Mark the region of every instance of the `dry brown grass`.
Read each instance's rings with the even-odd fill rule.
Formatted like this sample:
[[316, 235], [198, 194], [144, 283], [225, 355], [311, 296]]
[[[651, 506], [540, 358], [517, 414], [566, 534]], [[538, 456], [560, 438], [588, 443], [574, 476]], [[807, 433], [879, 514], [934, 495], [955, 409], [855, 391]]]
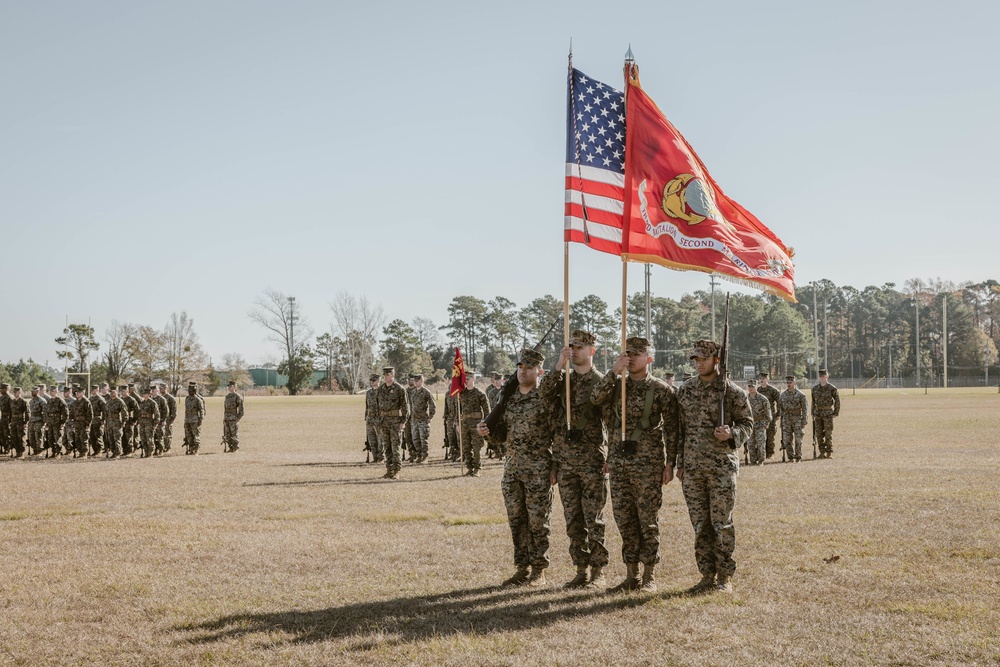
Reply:
[[[735, 593], [690, 599], [679, 593], [697, 580], [690, 527], [678, 485], [667, 487], [662, 515], [661, 595], [618, 597], [560, 591], [500, 591], [493, 586], [511, 573], [511, 546], [499, 490], [500, 466], [490, 461], [480, 479], [463, 478], [457, 465], [441, 463], [441, 423], [432, 429], [431, 464], [405, 468], [401, 482], [380, 481], [381, 467], [364, 465], [361, 397], [249, 398], [239, 454], [221, 454], [221, 399], [210, 399], [201, 457], [171, 455], [158, 460], [0, 461], [0, 564], [0, 664], [32, 665], [407, 664], [434, 665], [724, 665], [733, 663], [784, 665], [987, 665], [1000, 663], [1000, 542], [998, 490], [1000, 398], [995, 392], [968, 390], [905, 393], [882, 390], [845, 396], [832, 460], [744, 469], [739, 480]], [[552, 521], [551, 579], [560, 583], [572, 576], [558, 498]], [[612, 579], [621, 577], [620, 543], [608, 506]]]

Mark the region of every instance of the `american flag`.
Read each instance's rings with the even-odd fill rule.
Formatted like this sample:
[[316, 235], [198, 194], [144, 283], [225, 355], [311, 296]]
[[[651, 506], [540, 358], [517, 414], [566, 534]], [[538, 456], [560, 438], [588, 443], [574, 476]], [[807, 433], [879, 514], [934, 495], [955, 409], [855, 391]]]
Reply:
[[578, 70], [570, 69], [567, 115], [565, 222], [564, 240], [585, 244], [599, 251], [620, 255], [622, 247], [625, 140], [625, 110], [623, 92], [588, 77]]

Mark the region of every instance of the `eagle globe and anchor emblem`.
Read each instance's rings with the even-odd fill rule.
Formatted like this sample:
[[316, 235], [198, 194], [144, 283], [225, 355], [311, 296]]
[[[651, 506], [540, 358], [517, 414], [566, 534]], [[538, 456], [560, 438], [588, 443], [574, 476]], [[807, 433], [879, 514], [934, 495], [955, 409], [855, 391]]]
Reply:
[[[663, 189], [661, 208], [667, 215], [677, 220], [686, 222], [689, 226], [698, 224], [706, 220], [711, 220], [724, 225], [736, 232], [736, 227], [724, 217], [719, 209], [712, 191], [703, 179], [690, 173], [681, 173], [668, 181]], [[779, 275], [785, 274], [790, 268], [789, 264], [781, 259], [770, 258], [766, 262], [767, 268]], [[787, 248], [789, 258], [793, 257], [794, 249]]]

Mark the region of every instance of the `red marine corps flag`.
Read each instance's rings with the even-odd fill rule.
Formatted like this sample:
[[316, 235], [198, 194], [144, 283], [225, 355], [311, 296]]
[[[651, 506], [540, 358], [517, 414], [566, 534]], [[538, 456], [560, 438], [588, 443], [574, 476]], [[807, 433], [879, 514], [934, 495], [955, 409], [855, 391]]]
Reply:
[[455, 353], [450, 390], [450, 396], [454, 397], [456, 395], [465, 388], [466, 378], [464, 363], [458, 347], [455, 347]]
[[635, 63], [627, 60], [625, 175], [622, 256], [626, 261], [649, 262], [680, 270], [695, 270], [718, 274], [729, 279], [758, 288], [794, 302], [794, 269], [791, 259], [794, 252], [751, 213], [725, 195], [693, 149], [641, 88]]

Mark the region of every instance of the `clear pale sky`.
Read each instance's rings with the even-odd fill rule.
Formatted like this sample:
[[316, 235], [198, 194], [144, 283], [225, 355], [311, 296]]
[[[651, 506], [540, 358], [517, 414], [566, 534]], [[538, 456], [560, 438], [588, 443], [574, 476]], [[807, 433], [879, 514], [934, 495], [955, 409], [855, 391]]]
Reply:
[[[575, 67], [621, 89], [623, 55], [631, 43], [646, 91], [694, 146], [722, 188], [795, 248], [797, 283], [823, 278], [856, 286], [934, 277], [958, 281], [1000, 278], [1000, 227], [990, 202], [1000, 183], [999, 4], [992, 2], [504, 2], [183, 2], [0, 1], [0, 258], [5, 287], [0, 292], [0, 361], [31, 357], [55, 364], [55, 343], [66, 319], [94, 324], [100, 338], [111, 319], [163, 327], [171, 312], [187, 310], [210, 356], [240, 351], [252, 364], [279, 356], [245, 315], [255, 297], [268, 287], [293, 295], [316, 330], [324, 331], [332, 318], [328, 303], [342, 289], [381, 304], [390, 319], [426, 316], [443, 325], [453, 295], [506, 296], [521, 305], [546, 292], [561, 298], [566, 57], [572, 37]], [[620, 303], [620, 260], [576, 245], [571, 248], [572, 300], [595, 292], [613, 305]], [[708, 286], [707, 275], [653, 268], [653, 293], [673, 297]], [[629, 292], [642, 289], [642, 265], [631, 266]]]

